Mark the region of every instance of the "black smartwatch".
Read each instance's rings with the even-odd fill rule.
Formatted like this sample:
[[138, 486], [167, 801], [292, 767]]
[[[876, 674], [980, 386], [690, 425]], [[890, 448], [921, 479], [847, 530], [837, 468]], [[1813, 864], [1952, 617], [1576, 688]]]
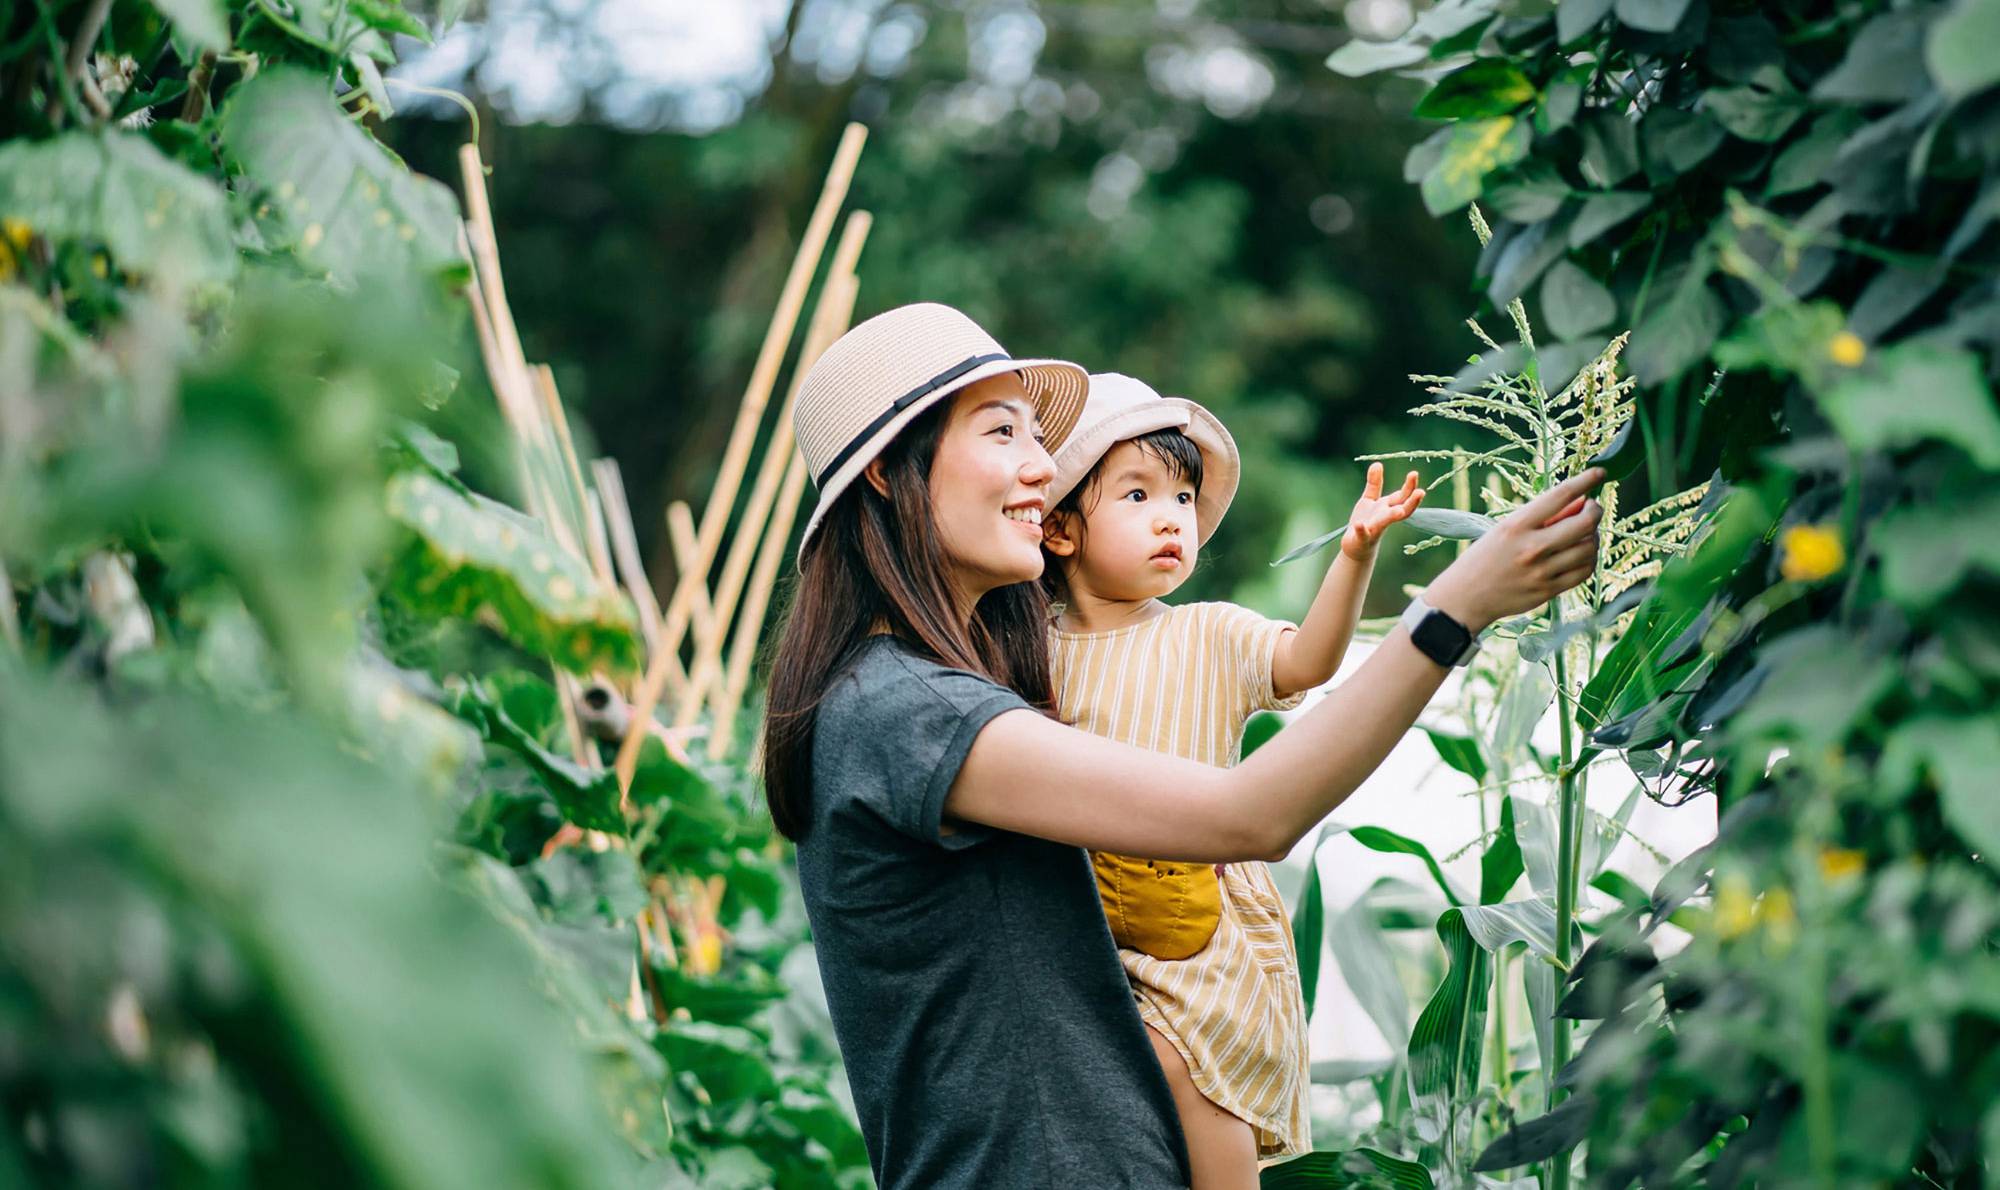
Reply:
[[1430, 606], [1419, 596], [1413, 600], [1400, 619], [1412, 643], [1436, 664], [1446, 668], [1468, 665], [1478, 649], [1478, 639], [1467, 627], [1446, 613]]

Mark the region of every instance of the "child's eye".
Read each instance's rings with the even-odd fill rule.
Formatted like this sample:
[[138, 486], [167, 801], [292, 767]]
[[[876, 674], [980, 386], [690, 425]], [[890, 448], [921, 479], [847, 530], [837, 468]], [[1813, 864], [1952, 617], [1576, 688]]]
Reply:
[[1180, 504], [1185, 505], [1192, 504], [1195, 498], [1192, 493], [1185, 492], [1177, 493], [1177, 498]]
[[1143, 489], [1134, 489], [1127, 492], [1123, 498], [1135, 502], [1144, 502], [1146, 495]]

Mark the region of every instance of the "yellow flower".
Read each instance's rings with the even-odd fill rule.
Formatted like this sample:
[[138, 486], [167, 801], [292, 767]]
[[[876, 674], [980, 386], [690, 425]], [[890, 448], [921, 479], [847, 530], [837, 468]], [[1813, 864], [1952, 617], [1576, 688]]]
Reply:
[[1822, 876], [1829, 883], [1840, 883], [1864, 873], [1866, 866], [1865, 854], [1856, 850], [1829, 848], [1820, 851], [1819, 865]]
[[1858, 367], [1866, 357], [1866, 348], [1864, 342], [1850, 331], [1842, 331], [1833, 336], [1828, 345], [1828, 354], [1837, 365], [1849, 368]]
[[1792, 899], [1786, 889], [1778, 888], [1769, 891], [1761, 898], [1757, 913], [1758, 921], [1764, 928], [1769, 942], [1778, 950], [1788, 949], [1796, 939], [1797, 929], [1797, 919]]
[[699, 976], [714, 975], [722, 966], [723, 944], [719, 931], [710, 927], [698, 930], [695, 937], [685, 949], [685, 964], [690, 973]]
[[1824, 525], [1797, 525], [1786, 529], [1780, 537], [1781, 573], [1788, 580], [1813, 582], [1839, 572], [1845, 561], [1844, 549], [1837, 530]]
[[1716, 933], [1725, 940], [1737, 938], [1751, 930], [1757, 922], [1756, 901], [1747, 880], [1738, 873], [1730, 873], [1721, 878], [1715, 892], [1712, 921]]
[[0, 218], [0, 233], [11, 247], [17, 252], [25, 251], [33, 234], [32, 229], [25, 221], [14, 217]]
[[105, 279], [108, 275], [108, 260], [102, 253], [92, 255], [90, 266], [93, 276], [99, 279]]

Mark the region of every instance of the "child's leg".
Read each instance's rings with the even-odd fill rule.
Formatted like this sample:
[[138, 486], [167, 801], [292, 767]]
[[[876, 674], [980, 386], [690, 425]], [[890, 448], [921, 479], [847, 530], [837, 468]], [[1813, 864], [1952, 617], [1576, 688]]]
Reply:
[[1157, 1055], [1176, 1103], [1190, 1159], [1192, 1190], [1256, 1190], [1259, 1184], [1255, 1134], [1249, 1124], [1206, 1098], [1194, 1084], [1186, 1064], [1174, 1046], [1149, 1025], [1145, 1030]]

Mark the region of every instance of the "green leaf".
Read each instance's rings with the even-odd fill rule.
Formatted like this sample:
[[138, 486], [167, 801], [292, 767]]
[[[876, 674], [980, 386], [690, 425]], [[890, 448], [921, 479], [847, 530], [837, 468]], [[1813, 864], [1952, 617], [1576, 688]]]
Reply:
[[529, 729], [516, 722], [493, 695], [476, 680], [457, 693], [452, 711], [479, 728], [484, 738], [517, 754], [540, 780], [561, 809], [566, 820], [578, 826], [622, 834], [625, 829], [616, 774], [609, 770], [590, 770], [547, 749]]
[[1379, 42], [1356, 38], [1333, 52], [1326, 60], [1327, 67], [1346, 77], [1356, 78], [1421, 62], [1427, 57], [1425, 47], [1408, 41]]
[[1500, 820], [1494, 836], [1488, 843], [1481, 857], [1481, 883], [1479, 899], [1481, 905], [1492, 905], [1502, 901], [1524, 872], [1524, 859], [1515, 828], [1513, 802], [1511, 798], [1502, 798], [1500, 804]]
[[1389, 1187], [1393, 1190], [1433, 1190], [1434, 1183], [1428, 1170], [1422, 1164], [1389, 1156], [1376, 1150], [1363, 1148], [1345, 1152], [1315, 1152], [1263, 1168], [1259, 1176], [1261, 1190], [1319, 1190], [1336, 1187]]
[[1416, 840], [1380, 827], [1363, 826], [1351, 828], [1328, 827], [1328, 831], [1344, 829], [1358, 842], [1371, 850], [1388, 854], [1407, 854], [1420, 858], [1451, 905], [1463, 905], [1467, 900], [1449, 880], [1439, 864], [1425, 845]]
[[1418, 118], [1448, 120], [1473, 119], [1505, 115], [1531, 101], [1536, 95], [1536, 87], [1519, 68], [1505, 59], [1482, 58], [1444, 77], [1419, 102], [1414, 113]]
[[1817, 100], [1857, 104], [1906, 102], [1921, 97], [1931, 87], [1921, 62], [1925, 33], [1935, 10], [1925, 9], [1883, 13], [1853, 32], [1844, 59], [1813, 86], [1812, 95]]
[[1961, 100], [2000, 83], [2000, 56], [1992, 51], [2000, 42], [2000, 0], [1957, 0], [1947, 12], [1933, 23], [1925, 43], [1925, 61], [1940, 90], [1954, 100]]
[[1462, 208], [1480, 195], [1488, 175], [1522, 160], [1528, 153], [1533, 131], [1527, 122], [1513, 116], [1500, 116], [1492, 119], [1472, 120], [1453, 125], [1436, 165], [1424, 176], [1420, 189], [1427, 208], [1433, 215], [1442, 215]]
[[1556, 8], [1557, 37], [1561, 45], [1568, 46], [1587, 34], [1594, 32], [1613, 9], [1614, 0], [1562, 0]]
[[1488, 769], [1477, 742], [1469, 736], [1446, 733], [1425, 727], [1425, 733], [1443, 761], [1451, 768], [1472, 778], [1476, 784], [1484, 782]]
[[1556, 959], [1557, 934], [1554, 903], [1550, 897], [1538, 897], [1527, 900], [1461, 907], [1464, 923], [1476, 943], [1488, 951], [1497, 952], [1516, 942], [1524, 943], [1537, 954], [1552, 962]]
[[1555, 262], [1563, 257], [1567, 218], [1559, 216], [1554, 219], [1522, 229], [1507, 240], [1494, 263], [1487, 296], [1498, 306], [1503, 306], [1520, 296]]
[[1691, 0], [1617, 0], [1615, 8], [1619, 21], [1628, 27], [1645, 32], [1666, 34], [1676, 30], [1691, 7]]
[[1485, 1149], [1472, 1167], [1475, 1172], [1492, 1172], [1546, 1160], [1573, 1149], [1588, 1133], [1595, 1109], [1595, 1100], [1592, 1096], [1580, 1094], [1563, 1101], [1543, 1115], [1517, 1124]]
[[197, 49], [219, 51], [228, 48], [230, 41], [228, 19], [220, 0], [152, 0], [153, 6], [170, 20], [178, 31]]
[[1692, 277], [1658, 307], [1647, 315], [1644, 322], [1634, 331], [1624, 359], [1642, 385], [1665, 384], [1707, 357], [1712, 345], [1725, 324], [1726, 312], [1720, 297], [1704, 280]]
[[1445, 977], [1417, 1019], [1409, 1043], [1409, 1079], [1414, 1123], [1419, 1137], [1427, 1143], [1438, 1143], [1448, 1128], [1454, 1105], [1468, 1101], [1477, 1093], [1491, 980], [1491, 958], [1474, 940], [1458, 907], [1441, 914], [1435, 930], [1444, 946], [1448, 965]]
[[2000, 492], [1988, 492], [1978, 499], [1901, 507], [1885, 515], [1869, 533], [1870, 547], [1882, 558], [1884, 591], [1892, 601], [1911, 611], [1926, 611], [1955, 590], [1972, 574], [2000, 575], [2000, 534], [1992, 530], [2000, 521]]
[[103, 243], [118, 267], [183, 284], [225, 280], [234, 275], [238, 263], [225, 196], [215, 184], [168, 158], [139, 134], [78, 132], [39, 142], [17, 140], [0, 147], [0, 216], [24, 222], [33, 232], [56, 242]]
[[1764, 192], [1765, 198], [1777, 198], [1828, 183], [1828, 174], [1841, 147], [1862, 122], [1861, 116], [1851, 108], [1841, 108], [1819, 116], [1806, 133], [1785, 147], [1772, 164]]
[[1317, 858], [1320, 846], [1326, 839], [1331, 828], [1323, 827], [1307, 855], [1307, 872], [1291, 924], [1295, 951], [1299, 964], [1300, 984], [1304, 1002], [1306, 1020], [1310, 1020], [1315, 1001], [1325, 940], [1325, 910]]
[[[1412, 530], [1420, 534], [1455, 540], [1474, 540], [1497, 524], [1492, 518], [1478, 514], [1449, 509], [1420, 508], [1403, 522]], [[1343, 525], [1292, 549], [1271, 564], [1275, 566], [1283, 565], [1314, 554], [1340, 540], [1345, 534], [1347, 526]]]
[[1651, 205], [1652, 197], [1649, 193], [1610, 191], [1591, 195], [1586, 200], [1569, 228], [1567, 239], [1569, 247], [1578, 248], [1592, 242], [1606, 232], [1645, 210]]
[[554, 544], [541, 524], [489, 499], [454, 488], [424, 472], [405, 472], [390, 480], [386, 503], [391, 516], [409, 531], [407, 543], [391, 564], [385, 589], [408, 606], [434, 616], [449, 616], [491, 624], [528, 652], [547, 655], [558, 664], [583, 674], [598, 668], [624, 672], [637, 666], [636, 619], [622, 593], [602, 585], [587, 565]]
[[228, 155], [260, 190], [259, 225], [269, 243], [295, 252], [301, 260], [343, 279], [381, 269], [414, 268], [449, 274], [465, 267], [457, 247], [458, 204], [451, 192], [437, 181], [414, 174], [343, 114], [321, 79], [295, 69], [277, 67], [233, 87], [221, 119], [221, 137]]
[[1645, 451], [1642, 435], [1637, 430], [1638, 416], [1627, 419], [1605, 447], [1585, 462], [1583, 469], [1602, 468], [1606, 473], [1605, 482], [1617, 482], [1628, 476], [1644, 461]]
[[1572, 261], [1564, 259], [1554, 263], [1543, 278], [1540, 298], [1543, 320], [1560, 339], [1576, 338], [1606, 326], [1617, 314], [1617, 303], [1612, 293]]
[[1759, 656], [1772, 667], [1753, 697], [1724, 726], [1730, 739], [1793, 740], [1798, 747], [1818, 749], [1840, 743], [1897, 684], [1897, 669], [1888, 661], [1867, 651], [1864, 641], [1828, 624], [1817, 624], [1788, 634], [1763, 647]]
[[1943, 441], [1959, 447], [1984, 468], [2000, 470], [2000, 419], [1978, 358], [1970, 352], [1943, 350], [1928, 344], [1912, 342], [1884, 349], [1819, 397], [1820, 407], [1845, 441], [1860, 451], [1906, 448], [1927, 440]]
[[1664, 180], [1691, 171], [1710, 157], [1726, 138], [1724, 130], [1704, 113], [1662, 106], [1650, 112], [1641, 122], [1640, 134], [1654, 177]]
[[1397, 972], [1394, 955], [1387, 943], [1366, 894], [1346, 910], [1333, 916], [1327, 932], [1327, 941], [1334, 959], [1334, 968], [1390, 1048], [1400, 1055], [1409, 1035], [1411, 1024], [1408, 998]]
[[1884, 748], [1878, 776], [1888, 789], [1909, 789], [1927, 772], [1935, 786], [1946, 820], [1989, 865], [2000, 868], [2000, 799], [1993, 795], [1994, 773], [2000, 773], [2000, 722], [1987, 713], [1954, 718], [1928, 714], [1895, 727]]
[[1578, 127], [1584, 143], [1579, 162], [1584, 178], [1591, 186], [1608, 189], [1616, 186], [1639, 170], [1637, 125], [1620, 110], [1597, 108], [1586, 112], [1579, 120]]
[[1246, 758], [1279, 732], [1285, 724], [1283, 717], [1273, 712], [1261, 711], [1251, 715], [1245, 725], [1240, 755]]
[[1770, 92], [1754, 86], [1708, 90], [1703, 99], [1704, 108], [1730, 133], [1744, 140], [1761, 143], [1777, 141], [1808, 109], [1810, 104], [1795, 94]]

